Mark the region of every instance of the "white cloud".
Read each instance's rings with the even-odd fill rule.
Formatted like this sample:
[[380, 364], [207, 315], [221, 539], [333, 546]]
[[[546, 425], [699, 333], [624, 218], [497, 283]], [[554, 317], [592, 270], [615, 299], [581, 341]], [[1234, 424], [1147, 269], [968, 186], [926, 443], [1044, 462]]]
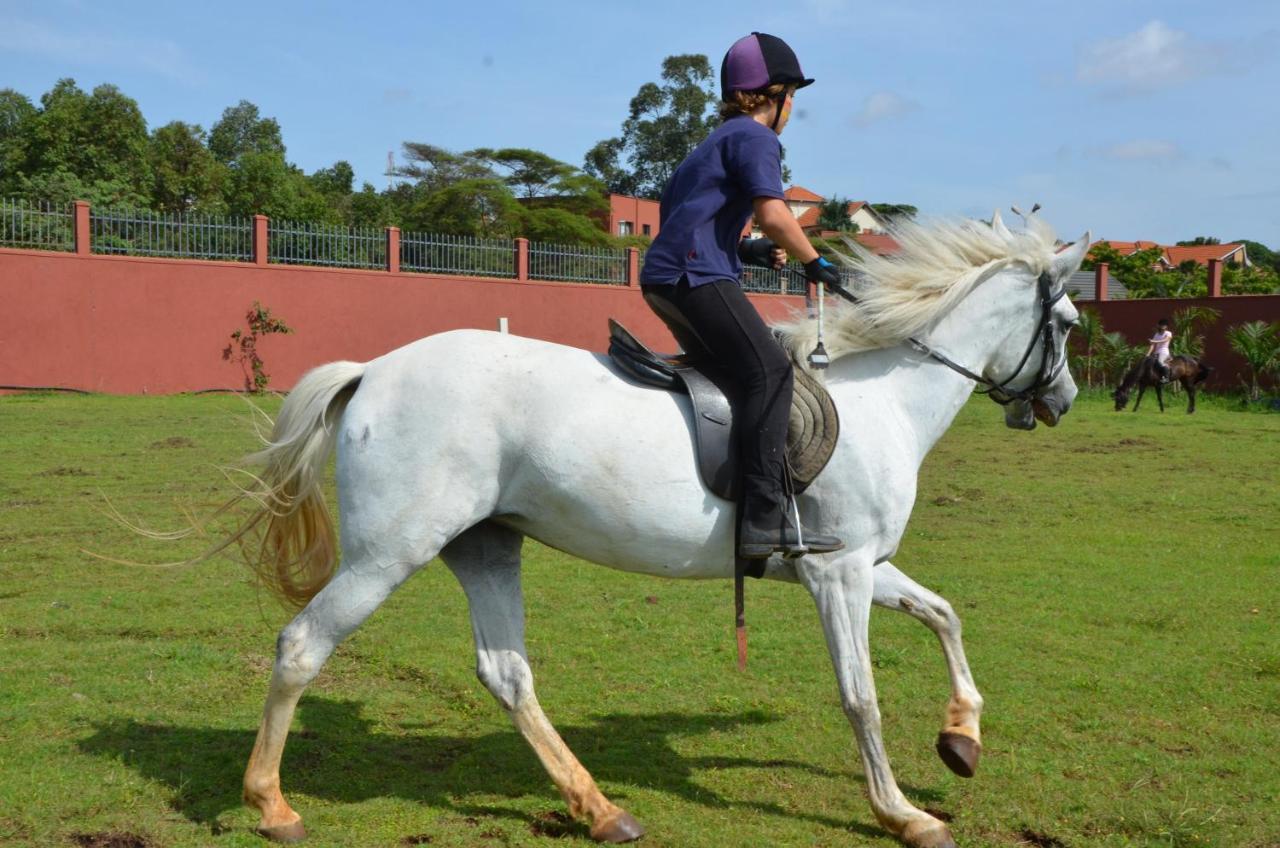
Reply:
[[63, 62], [140, 68], [178, 79], [191, 79], [194, 73], [182, 48], [170, 41], [117, 39], [97, 33], [83, 35], [60, 31], [43, 23], [19, 19], [0, 17], [0, 50], [20, 52], [44, 56]]
[[854, 116], [853, 123], [856, 127], [865, 128], [882, 121], [899, 117], [919, 109], [919, 104], [892, 92], [882, 91], [869, 95], [864, 102], [862, 109]]
[[1268, 45], [1275, 41], [1275, 32], [1270, 32], [1233, 42], [1199, 40], [1158, 20], [1153, 20], [1135, 32], [1116, 38], [1102, 40], [1083, 49], [1075, 76], [1079, 81], [1126, 94], [1144, 93], [1209, 76], [1244, 72], [1266, 58]]
[[1171, 161], [1182, 157], [1182, 151], [1175, 143], [1163, 140], [1143, 139], [1117, 144], [1097, 151], [1100, 156], [1110, 159], [1124, 161]]

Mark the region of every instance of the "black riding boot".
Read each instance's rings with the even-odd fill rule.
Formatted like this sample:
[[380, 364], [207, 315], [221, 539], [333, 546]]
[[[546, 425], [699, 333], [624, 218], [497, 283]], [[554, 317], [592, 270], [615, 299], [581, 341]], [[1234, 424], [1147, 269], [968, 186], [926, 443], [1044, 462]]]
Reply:
[[819, 533], [803, 526], [797, 529], [795, 515], [787, 498], [778, 487], [752, 486], [749, 480], [744, 482], [744, 491], [739, 539], [738, 556], [745, 559], [764, 559], [775, 553], [796, 556], [806, 553], [827, 553], [843, 549], [844, 543], [833, 535]]

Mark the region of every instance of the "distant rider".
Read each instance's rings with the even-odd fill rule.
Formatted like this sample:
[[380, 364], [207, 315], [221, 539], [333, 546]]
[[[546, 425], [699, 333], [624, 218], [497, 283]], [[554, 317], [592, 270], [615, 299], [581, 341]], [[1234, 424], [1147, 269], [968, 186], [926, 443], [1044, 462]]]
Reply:
[[1172, 337], [1169, 319], [1161, 318], [1157, 323], [1155, 335], [1149, 340], [1148, 357], [1155, 356], [1155, 367], [1162, 382], [1169, 382], [1171, 374], [1168, 363], [1172, 360], [1169, 348]]

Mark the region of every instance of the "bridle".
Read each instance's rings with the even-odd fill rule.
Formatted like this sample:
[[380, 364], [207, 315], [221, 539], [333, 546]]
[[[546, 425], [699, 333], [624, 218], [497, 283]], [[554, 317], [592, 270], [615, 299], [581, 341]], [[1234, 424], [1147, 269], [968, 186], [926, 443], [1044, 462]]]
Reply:
[[[1039, 390], [1053, 382], [1060, 374], [1066, 364], [1065, 352], [1060, 357], [1057, 351], [1054, 325], [1051, 314], [1053, 306], [1066, 294], [1066, 286], [1053, 293], [1053, 280], [1047, 270], [1039, 275], [1037, 285], [1042, 313], [1039, 324], [1032, 336], [1020, 361], [1008, 378], [998, 382], [979, 374], [959, 364], [927, 344], [913, 337], [906, 338], [914, 349], [967, 378], [987, 387], [977, 393], [986, 395], [1002, 406], [1015, 401], [1031, 402], [1037, 398]], [[1041, 360], [1034, 380], [1025, 388], [1013, 389], [1009, 386], [1022, 372], [1038, 343], [1041, 347]], [[859, 300], [840, 284], [827, 284], [827, 288], [851, 303], [858, 304]]]

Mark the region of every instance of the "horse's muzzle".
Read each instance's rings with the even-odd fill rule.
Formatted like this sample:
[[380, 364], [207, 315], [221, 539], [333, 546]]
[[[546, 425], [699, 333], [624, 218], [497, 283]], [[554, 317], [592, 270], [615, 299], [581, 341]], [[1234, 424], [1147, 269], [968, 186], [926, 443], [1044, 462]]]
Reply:
[[1032, 408], [1035, 418], [1050, 427], [1056, 426], [1063, 413], [1055, 399], [1050, 397], [1036, 398], [1032, 403]]

